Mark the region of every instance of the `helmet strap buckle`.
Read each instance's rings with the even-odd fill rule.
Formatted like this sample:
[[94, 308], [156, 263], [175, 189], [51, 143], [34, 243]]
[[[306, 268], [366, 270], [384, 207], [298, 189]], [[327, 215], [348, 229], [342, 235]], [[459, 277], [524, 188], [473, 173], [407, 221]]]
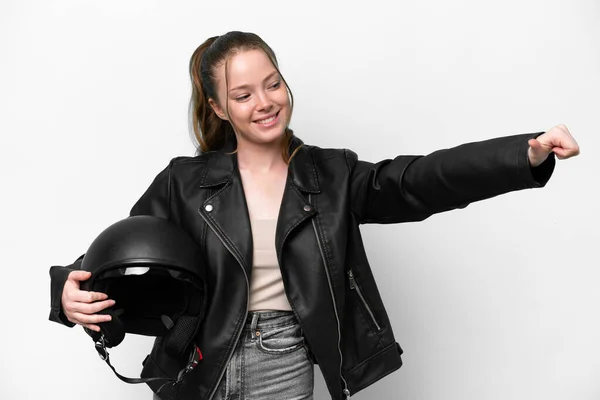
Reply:
[[104, 334], [102, 334], [98, 340], [99, 341], [95, 342], [95, 347], [101, 359], [104, 361], [108, 360], [109, 356], [109, 354], [106, 348], [106, 346]]
[[175, 384], [180, 383], [185, 375], [192, 370], [198, 365], [199, 361], [203, 359], [203, 356], [199, 348], [195, 344], [188, 363], [185, 368], [181, 370], [178, 374], [177, 380], [176, 380]]

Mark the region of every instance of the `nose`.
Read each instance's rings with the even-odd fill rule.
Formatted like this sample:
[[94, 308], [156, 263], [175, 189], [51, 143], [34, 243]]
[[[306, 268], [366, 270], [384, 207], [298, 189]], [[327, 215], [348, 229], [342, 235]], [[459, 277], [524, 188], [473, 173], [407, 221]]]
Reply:
[[272, 101], [267, 94], [263, 92], [263, 93], [259, 94], [258, 96], [258, 100], [257, 105], [258, 103], [258, 108], [262, 111], [267, 111], [273, 106], [273, 102]]

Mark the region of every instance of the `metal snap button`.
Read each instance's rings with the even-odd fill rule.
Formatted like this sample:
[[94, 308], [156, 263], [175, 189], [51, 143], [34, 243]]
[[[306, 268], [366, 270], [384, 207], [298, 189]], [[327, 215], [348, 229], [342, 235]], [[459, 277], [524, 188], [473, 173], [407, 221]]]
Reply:
[[312, 207], [309, 205], [305, 205], [303, 208], [304, 211], [308, 212], [312, 210]]
[[211, 212], [213, 209], [213, 205], [209, 204], [205, 206], [205, 209], [207, 212]]

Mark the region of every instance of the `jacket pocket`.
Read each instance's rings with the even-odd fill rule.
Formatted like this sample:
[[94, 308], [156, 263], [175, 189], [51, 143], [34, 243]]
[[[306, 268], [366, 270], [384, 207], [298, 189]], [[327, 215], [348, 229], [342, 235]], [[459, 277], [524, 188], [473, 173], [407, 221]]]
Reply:
[[361, 289], [360, 285], [352, 269], [347, 272], [349, 283], [350, 289], [355, 293], [364, 312], [365, 316], [372, 326], [375, 333], [379, 333], [382, 329], [373, 311], [365, 297], [364, 293]]

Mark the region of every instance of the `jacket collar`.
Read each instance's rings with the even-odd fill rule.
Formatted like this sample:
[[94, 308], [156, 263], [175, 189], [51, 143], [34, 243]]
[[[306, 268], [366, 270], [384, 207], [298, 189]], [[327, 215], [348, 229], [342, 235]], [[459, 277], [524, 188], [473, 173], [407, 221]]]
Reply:
[[[289, 176], [292, 182], [299, 190], [309, 193], [321, 193], [320, 187], [313, 158], [311, 153], [301, 139], [294, 135], [291, 141], [288, 154], [292, 154], [296, 148], [302, 145], [298, 151], [293, 157], [289, 166]], [[238, 174], [237, 167], [237, 153], [229, 154], [235, 150], [236, 144], [236, 140], [229, 140], [221, 149], [207, 153], [208, 157], [207, 167], [205, 169], [200, 183], [200, 187], [209, 187], [221, 185], [232, 180], [234, 173]]]

